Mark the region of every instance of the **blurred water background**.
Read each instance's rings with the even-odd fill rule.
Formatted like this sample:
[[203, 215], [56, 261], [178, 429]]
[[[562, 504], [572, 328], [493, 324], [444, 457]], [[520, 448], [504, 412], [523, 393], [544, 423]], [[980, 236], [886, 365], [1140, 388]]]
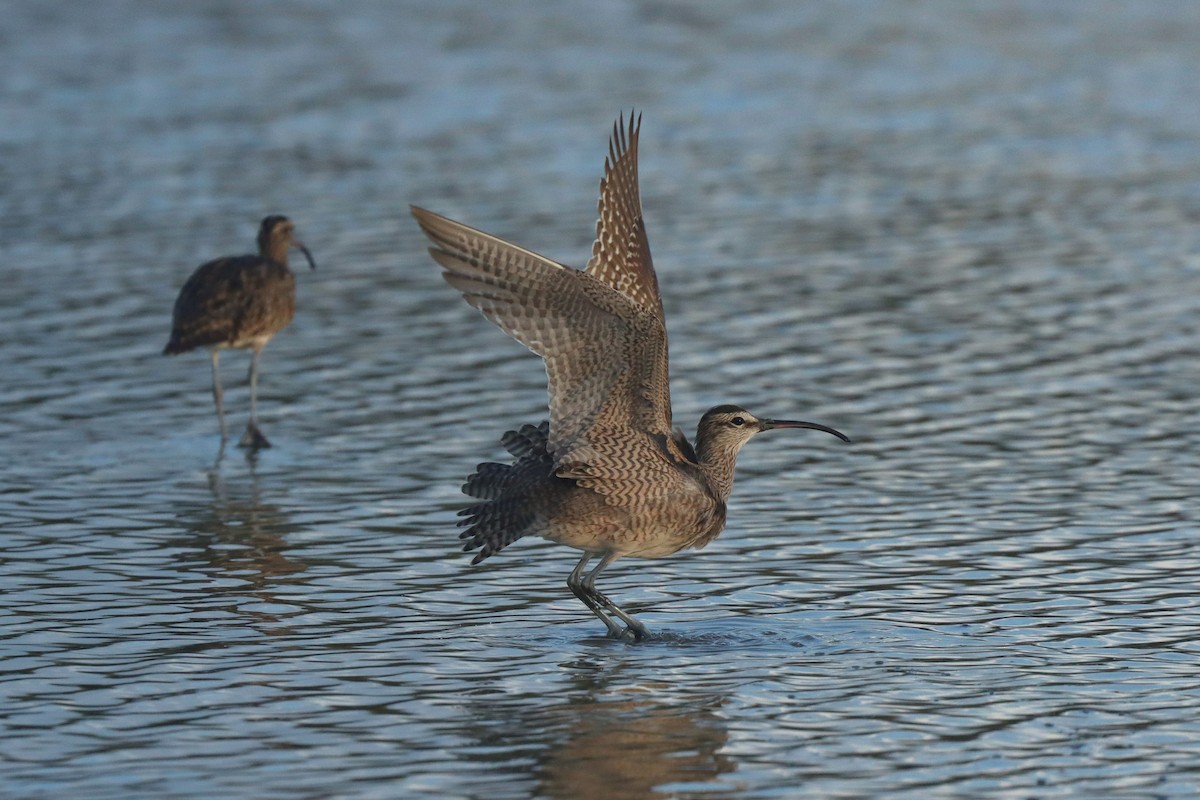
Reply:
[[[2, 2], [0, 97], [0, 449], [0, 794], [15, 798], [390, 798], [1193, 797], [1200, 793], [1200, 708], [1197, 521], [1200, 351], [1200, 5], [1187, 2], [651, 2]], [[717, 401], [838, 426], [855, 444], [795, 431], [759, 438], [744, 451], [726, 533], [704, 551], [657, 562], [619, 561], [602, 584], [659, 635], [639, 647], [613, 642], [564, 585], [574, 552], [524, 541], [477, 569], [457, 549], [458, 486], [476, 462], [500, 456], [499, 434], [545, 414], [541, 363], [483, 320], [443, 283], [406, 208], [416, 202], [579, 267], [589, 254], [599, 177], [614, 117], [640, 108], [642, 196], [668, 314], [676, 421], [688, 430]], [[161, 357], [177, 288], [202, 260], [251, 250], [259, 218], [288, 213], [321, 267], [299, 275], [298, 318], [264, 353], [259, 416], [274, 449], [219, 454], [205, 356]], [[231, 431], [245, 424], [247, 355], [223, 358]]]

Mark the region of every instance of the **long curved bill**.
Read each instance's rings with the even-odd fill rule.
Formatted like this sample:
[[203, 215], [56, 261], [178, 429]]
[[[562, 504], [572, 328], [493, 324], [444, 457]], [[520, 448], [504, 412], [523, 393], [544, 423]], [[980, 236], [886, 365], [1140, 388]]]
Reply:
[[779, 428], [797, 428], [810, 429], [824, 432], [837, 437], [847, 443], [852, 442], [848, 437], [834, 428], [816, 423], [801, 421], [779, 420], [759, 420], [762, 426], [762, 430], [769, 430]]
[[306, 258], [312, 270], [316, 270], [316, 265], [311, 254], [305, 245], [298, 241], [293, 239], [291, 244], [302, 252]]

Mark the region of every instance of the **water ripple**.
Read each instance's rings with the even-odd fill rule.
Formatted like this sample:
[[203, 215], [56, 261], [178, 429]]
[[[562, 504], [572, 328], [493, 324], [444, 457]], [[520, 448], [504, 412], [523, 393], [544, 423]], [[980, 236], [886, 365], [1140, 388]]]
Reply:
[[[1196, 6], [1175, 2], [972, 11], [942, 1], [897, 9], [866, 0], [848, 11], [823, 4], [689, 5], [444, 6], [146, 7], [125, 15], [99, 4], [14, 7], [3, 38], [12, 65], [0, 87], [6, 292], [0, 294], [4, 383], [0, 387], [0, 519], [6, 538], [0, 566], [0, 783], [19, 797], [865, 797], [1195, 797], [1200, 760], [1196, 506], [1200, 419], [1195, 393], [1200, 307]], [[726, 533], [700, 553], [614, 564], [601, 582], [653, 630], [640, 646], [613, 641], [564, 586], [574, 553], [528, 541], [473, 569], [454, 538], [461, 480], [477, 462], [502, 456], [499, 434], [545, 414], [545, 377], [538, 360], [486, 324], [444, 285], [405, 209], [416, 201], [577, 265], [587, 258], [606, 125], [631, 102], [644, 109], [642, 189], [671, 332], [674, 408], [687, 429], [710, 404], [733, 400], [768, 415], [821, 420], [849, 433], [853, 446], [795, 430], [757, 439], [743, 454]], [[256, 219], [273, 210], [293, 215], [322, 268], [299, 277], [299, 316], [264, 354], [259, 413], [276, 447], [255, 455], [218, 450], [203, 356], [160, 357], [176, 288], [202, 259], [248, 248]], [[245, 354], [223, 358], [230, 417], [246, 416]]]

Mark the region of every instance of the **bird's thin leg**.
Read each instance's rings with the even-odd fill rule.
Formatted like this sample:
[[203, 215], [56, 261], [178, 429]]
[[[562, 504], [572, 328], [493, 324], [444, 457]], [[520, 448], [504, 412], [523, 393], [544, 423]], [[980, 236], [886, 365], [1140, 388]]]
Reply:
[[625, 638], [625, 634], [631, 634], [635, 641], [640, 641], [648, 635], [648, 630], [645, 625], [622, 609], [612, 600], [595, 588], [594, 584], [597, 577], [602, 570], [618, 557], [615, 553], [608, 553], [583, 579], [581, 588], [591, 597], [593, 601], [625, 622], [628, 628], [617, 635], [617, 638]]
[[212, 391], [219, 423], [222, 445], [227, 438], [227, 431], [224, 418], [223, 401], [223, 391], [220, 383], [219, 368], [219, 350], [214, 347], [211, 351], [212, 379]]
[[606, 626], [613, 637], [620, 638], [624, 633], [624, 629], [610, 618], [598, 602], [594, 600], [589, 592], [583, 588], [585, 580], [583, 571], [585, 566], [594, 555], [585, 551], [568, 578], [567, 583], [573, 594], [591, 610]]
[[253, 350], [252, 358], [249, 370], [250, 398], [250, 424], [257, 426], [257, 407], [256, 402], [258, 371], [258, 364], [261, 351], [261, 348], [256, 346]]
[[245, 432], [239, 442], [239, 446], [252, 448], [271, 447], [270, 443], [262, 433], [257, 424], [257, 406], [256, 402], [258, 371], [258, 365], [262, 346], [254, 346], [252, 353], [252, 358], [249, 371], [249, 376], [251, 403], [250, 418]]

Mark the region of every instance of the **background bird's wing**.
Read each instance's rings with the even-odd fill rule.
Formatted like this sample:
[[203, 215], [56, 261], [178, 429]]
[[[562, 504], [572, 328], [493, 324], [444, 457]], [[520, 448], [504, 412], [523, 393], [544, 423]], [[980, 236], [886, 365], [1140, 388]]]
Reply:
[[197, 268], [181, 289], [174, 307], [172, 333], [167, 352], [180, 352], [198, 347], [229, 343], [245, 337], [276, 330], [281, 327], [273, 324], [282, 319], [290, 320], [294, 310], [294, 279], [284, 266], [255, 255], [225, 257], [208, 262]]
[[411, 212], [434, 245], [430, 254], [445, 269], [444, 278], [488, 318], [545, 360], [550, 394], [550, 449], [557, 467], [569, 472], [575, 464], [605, 471], [615, 456], [625, 460], [633, 450], [661, 451], [655, 442], [670, 438], [670, 402], [666, 389], [666, 337], [661, 318], [634, 303], [630, 298], [589, 274], [565, 266], [493, 236], [415, 206]]

